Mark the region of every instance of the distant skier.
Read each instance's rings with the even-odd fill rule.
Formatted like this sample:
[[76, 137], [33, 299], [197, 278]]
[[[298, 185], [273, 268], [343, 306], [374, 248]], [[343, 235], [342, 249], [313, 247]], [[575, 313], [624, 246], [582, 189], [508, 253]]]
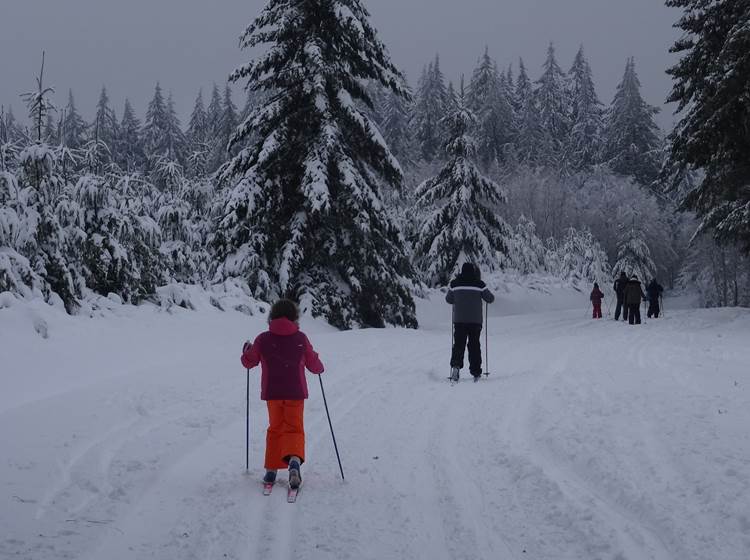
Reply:
[[623, 271], [618, 279], [615, 280], [613, 288], [616, 295], [616, 306], [614, 319], [619, 320], [621, 309], [623, 313], [623, 320], [627, 321], [628, 315], [628, 309], [624, 302], [625, 294], [625, 290], [628, 280], [625, 272]]
[[304, 462], [305, 452], [305, 439], [303, 417], [305, 400], [308, 396], [305, 368], [315, 374], [323, 373], [324, 367], [306, 335], [298, 327], [299, 314], [296, 304], [289, 300], [281, 299], [272, 306], [269, 316], [269, 330], [258, 335], [253, 343], [246, 342], [243, 348], [241, 363], [246, 368], [252, 368], [261, 363], [261, 399], [267, 401], [269, 420], [266, 439], [264, 483], [274, 484], [278, 468], [288, 468], [289, 488], [298, 488], [301, 483], [301, 466]]
[[603, 293], [600, 289], [598, 283], [595, 282], [593, 289], [590, 295], [590, 300], [593, 306], [593, 319], [602, 319], [602, 301], [604, 297]]
[[461, 273], [450, 283], [449, 291], [446, 295], [446, 302], [453, 305], [453, 324], [454, 334], [451, 361], [451, 378], [456, 382], [459, 378], [459, 370], [463, 368], [465, 351], [468, 344], [470, 372], [475, 379], [480, 377], [482, 373], [482, 363], [480, 337], [483, 322], [482, 301], [492, 303], [495, 298], [482, 280], [479, 269], [474, 265], [467, 262], [462, 265]]
[[647, 313], [647, 318], [655, 317], [653, 318], [658, 318], [660, 313], [660, 299], [664, 290], [655, 277], [649, 284], [646, 289], [646, 292], [648, 297], [649, 305]]
[[642, 299], [647, 297], [643, 292], [641, 284], [636, 275], [633, 275], [626, 285], [625, 292], [625, 302], [627, 306], [628, 320], [629, 324], [641, 324], [641, 320], [640, 307]]

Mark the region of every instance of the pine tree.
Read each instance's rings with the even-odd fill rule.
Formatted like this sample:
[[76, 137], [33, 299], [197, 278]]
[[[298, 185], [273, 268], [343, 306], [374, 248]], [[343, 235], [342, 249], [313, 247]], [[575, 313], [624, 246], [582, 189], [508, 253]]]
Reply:
[[199, 91], [190, 120], [186, 136], [188, 144], [188, 168], [192, 176], [202, 176], [206, 174], [208, 168], [209, 148], [208, 142], [209, 136], [209, 125], [201, 91]]
[[545, 149], [548, 145], [548, 138], [543, 130], [535, 94], [522, 59], [519, 64], [519, 75], [516, 84], [516, 92], [515, 97], [517, 105], [516, 120], [517, 135], [515, 141], [515, 151], [517, 159], [521, 162], [532, 167], [546, 163], [545, 156], [549, 151]]
[[479, 60], [469, 84], [467, 96], [467, 107], [477, 116], [478, 126], [476, 134], [478, 147], [477, 156], [484, 169], [488, 169], [491, 165], [499, 159], [506, 136], [504, 129], [508, 128], [510, 117], [508, 104], [505, 115], [501, 115], [501, 103], [509, 100], [501, 98], [501, 79], [497, 72], [496, 64], [489, 56], [487, 46], [485, 52]]
[[218, 86], [214, 82], [212, 90], [211, 100], [207, 108], [207, 113], [208, 129], [206, 141], [209, 148], [210, 155], [209, 172], [216, 171], [221, 163], [225, 161], [223, 154], [226, 149], [226, 144], [220, 148], [220, 127], [223, 111], [222, 102]]
[[684, 13], [677, 25], [685, 33], [670, 50], [681, 55], [679, 62], [668, 71], [675, 83], [668, 101], [678, 103], [678, 110], [684, 115], [671, 135], [671, 165], [683, 170], [700, 169], [704, 175], [697, 186], [684, 199], [685, 208], [696, 211], [701, 219], [701, 230], [714, 232], [721, 241], [740, 241], [745, 251], [750, 252], [750, 192], [747, 187], [750, 183], [750, 106], [747, 101], [750, 93], [750, 6], [746, 0], [726, 0], [710, 3], [694, 0], [667, 0], [667, 6], [683, 9]]
[[[167, 153], [169, 148], [167, 139], [168, 121], [167, 108], [163, 97], [161, 88], [159, 83], [156, 83], [154, 96], [150, 102], [147, 110], [146, 119], [142, 131], [142, 135], [144, 150], [148, 161], [152, 162], [156, 157], [163, 156]], [[152, 168], [154, 164], [148, 163], [148, 169]]]
[[546, 139], [543, 157], [544, 163], [551, 164], [561, 163], [564, 156], [564, 148], [567, 143], [571, 128], [570, 113], [570, 101], [566, 87], [565, 75], [556, 61], [554, 47], [551, 43], [548, 48], [543, 74], [537, 82], [538, 88], [534, 91], [538, 107], [540, 124]]
[[238, 118], [237, 109], [232, 99], [232, 95], [230, 86], [226, 85], [223, 98], [220, 118], [217, 130], [217, 142], [215, 146], [215, 150], [213, 162], [213, 168], [217, 168], [227, 161], [228, 157], [236, 155], [237, 150], [236, 147], [230, 149], [230, 145], [232, 138], [240, 123]]
[[621, 237], [618, 249], [617, 261], [614, 267], [614, 271], [625, 271], [629, 278], [634, 275], [643, 282], [655, 277], [656, 267], [651, 256], [651, 253], [645, 241], [641, 232], [635, 227], [624, 227], [621, 233]]
[[570, 80], [571, 118], [572, 125], [570, 137], [567, 147], [567, 158], [574, 171], [586, 170], [601, 160], [601, 145], [604, 122], [604, 115], [603, 106], [597, 96], [590, 66], [584, 55], [583, 46], [581, 46], [568, 75]]
[[118, 165], [124, 170], [128, 172], [132, 172], [142, 167], [144, 163], [145, 157], [142, 144], [141, 131], [141, 125], [128, 99], [125, 102], [122, 120], [119, 127], [120, 134], [119, 134], [116, 153]]
[[435, 60], [428, 65], [419, 81], [413, 119], [415, 134], [423, 160], [430, 162], [440, 155], [440, 148], [443, 143], [443, 137], [439, 123], [445, 114], [447, 104], [449, 100], [444, 77], [440, 68], [438, 55], [436, 55]]
[[232, 140], [233, 145], [243, 142], [252, 129], [259, 139], [231, 160], [222, 176], [224, 183], [234, 182], [225, 192], [214, 242], [221, 263], [218, 278], [239, 277], [249, 281], [256, 296], [267, 299], [280, 296], [292, 297], [315, 315], [323, 315], [337, 327], [399, 325], [416, 326], [415, 310], [408, 283], [413, 272], [403, 249], [403, 239], [380, 201], [379, 185], [384, 181], [397, 189], [403, 177], [400, 168], [371, 120], [358, 107], [366, 94], [362, 85], [372, 79], [389, 89], [407, 95], [401, 78], [368, 20], [368, 14], [359, 0], [270, 0], [263, 12], [247, 29], [241, 39], [242, 48], [271, 45], [266, 54], [238, 69], [231, 78], [234, 82], [247, 78], [249, 89], [276, 94], [258, 107]]
[[62, 143], [71, 150], [77, 150], [85, 146], [88, 126], [77, 111], [72, 91], [73, 90], [69, 90], [68, 103], [64, 110], [64, 115], [62, 127]]
[[476, 116], [466, 107], [464, 97], [459, 95], [456, 109], [443, 122], [449, 137], [445, 149], [450, 159], [436, 176], [425, 181], [417, 189], [416, 193], [418, 206], [427, 214], [418, 231], [414, 246], [417, 262], [424, 275], [425, 281], [432, 286], [445, 285], [464, 262], [471, 262], [491, 271], [497, 269], [508, 253], [509, 228], [497, 215], [497, 207], [505, 201], [505, 196], [498, 185], [481, 174], [473, 160], [476, 153], [476, 143], [470, 132], [476, 125]]
[[57, 218], [56, 207], [65, 187], [63, 182], [57, 172], [57, 162], [54, 151], [43, 140], [43, 126], [47, 114], [54, 109], [48, 97], [55, 90], [44, 86], [44, 57], [40, 74], [37, 80], [37, 88], [24, 96], [28, 108], [34, 142], [25, 147], [19, 156], [21, 171], [19, 179], [20, 186], [24, 193], [26, 212], [34, 216], [33, 235], [29, 240], [26, 255], [29, 259], [32, 268], [44, 278], [49, 290], [45, 295], [49, 302], [54, 295], [60, 298], [69, 312], [76, 308], [79, 291], [75, 276], [77, 272], [70, 267], [65, 255], [66, 236]]
[[644, 186], [651, 185], [658, 175], [660, 168], [661, 141], [659, 137], [659, 128], [654, 119], [659, 109], [647, 104], [643, 99], [640, 92], [641, 85], [636, 72], [634, 59], [630, 58], [627, 62], [624, 77], [618, 87], [613, 101], [608, 113], [604, 138], [603, 159], [615, 173], [634, 177], [637, 182]]
[[167, 156], [173, 160], [184, 166], [186, 160], [187, 142], [181, 127], [181, 123], [177, 115], [172, 93], [170, 92], [167, 101], [167, 122], [166, 137], [168, 148]]
[[118, 146], [118, 142], [119, 128], [115, 113], [109, 106], [109, 98], [105, 87], [102, 87], [99, 98], [94, 122], [95, 132], [99, 140], [106, 145], [113, 159], [117, 157], [116, 151]]
[[411, 167], [415, 164], [418, 157], [410, 117], [412, 106], [410, 100], [399, 93], [390, 91], [386, 94], [383, 109], [384, 114], [382, 127], [384, 137], [391, 151], [403, 166]]

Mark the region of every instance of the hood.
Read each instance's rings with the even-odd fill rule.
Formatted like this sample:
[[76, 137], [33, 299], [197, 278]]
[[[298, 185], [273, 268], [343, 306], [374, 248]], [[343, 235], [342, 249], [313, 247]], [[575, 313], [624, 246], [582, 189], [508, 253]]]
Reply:
[[283, 317], [270, 321], [269, 329], [272, 334], [284, 336], [288, 336], [297, 333], [299, 330], [298, 324], [284, 317]]
[[465, 278], [472, 279], [476, 278], [476, 270], [473, 264], [466, 261], [462, 266], [460, 275]]

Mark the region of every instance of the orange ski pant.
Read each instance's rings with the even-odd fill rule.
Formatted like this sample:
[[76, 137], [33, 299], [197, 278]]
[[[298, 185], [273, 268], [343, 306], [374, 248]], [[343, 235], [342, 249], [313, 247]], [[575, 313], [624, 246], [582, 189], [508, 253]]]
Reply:
[[298, 456], [304, 463], [305, 449], [305, 437], [303, 420], [304, 408], [304, 400], [267, 400], [269, 423], [266, 438], [265, 468], [271, 470], [287, 468], [290, 456]]

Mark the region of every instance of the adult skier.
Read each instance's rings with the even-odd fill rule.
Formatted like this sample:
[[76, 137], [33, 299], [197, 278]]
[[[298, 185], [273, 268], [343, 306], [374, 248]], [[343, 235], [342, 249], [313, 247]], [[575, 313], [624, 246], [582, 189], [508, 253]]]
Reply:
[[459, 373], [464, 364], [464, 354], [468, 343], [470, 373], [476, 380], [482, 375], [482, 363], [480, 337], [483, 322], [482, 301], [492, 303], [495, 298], [482, 280], [478, 267], [468, 262], [462, 265], [461, 273], [451, 282], [446, 297], [446, 302], [453, 305], [453, 345], [450, 363], [451, 369], [451, 379], [456, 382], [459, 378]]
[[625, 290], [628, 280], [626, 273], [622, 271], [619, 278], [615, 280], [613, 288], [616, 295], [616, 306], [614, 318], [615, 320], [619, 320], [621, 309], [623, 313], [623, 319], [625, 322], [628, 318], [628, 310], [624, 303]]
[[641, 320], [640, 307], [642, 299], [647, 297], [643, 292], [641, 284], [636, 275], [633, 275], [631, 279], [627, 283], [625, 289], [625, 303], [627, 307], [628, 321], [630, 325], [637, 324], [641, 324]]
[[653, 318], [658, 318], [660, 313], [660, 299], [664, 289], [654, 277], [647, 287], [646, 292], [648, 297], [649, 305], [647, 313], [647, 318], [655, 317]]
[[303, 417], [305, 400], [308, 396], [305, 368], [315, 374], [323, 374], [324, 367], [307, 336], [299, 330], [299, 312], [295, 303], [282, 298], [272, 306], [269, 316], [269, 330], [258, 335], [254, 342], [247, 341], [244, 345], [241, 360], [242, 365], [249, 369], [261, 364], [261, 399], [267, 401], [269, 421], [266, 439], [264, 484], [271, 485], [275, 482], [278, 468], [288, 468], [289, 485], [290, 489], [298, 489], [301, 483], [301, 466], [304, 462], [305, 452], [305, 439]]
[[603, 292], [600, 289], [598, 283], [595, 282], [592, 291], [590, 295], [590, 300], [593, 306], [593, 319], [602, 319], [602, 311], [601, 307], [604, 296]]

